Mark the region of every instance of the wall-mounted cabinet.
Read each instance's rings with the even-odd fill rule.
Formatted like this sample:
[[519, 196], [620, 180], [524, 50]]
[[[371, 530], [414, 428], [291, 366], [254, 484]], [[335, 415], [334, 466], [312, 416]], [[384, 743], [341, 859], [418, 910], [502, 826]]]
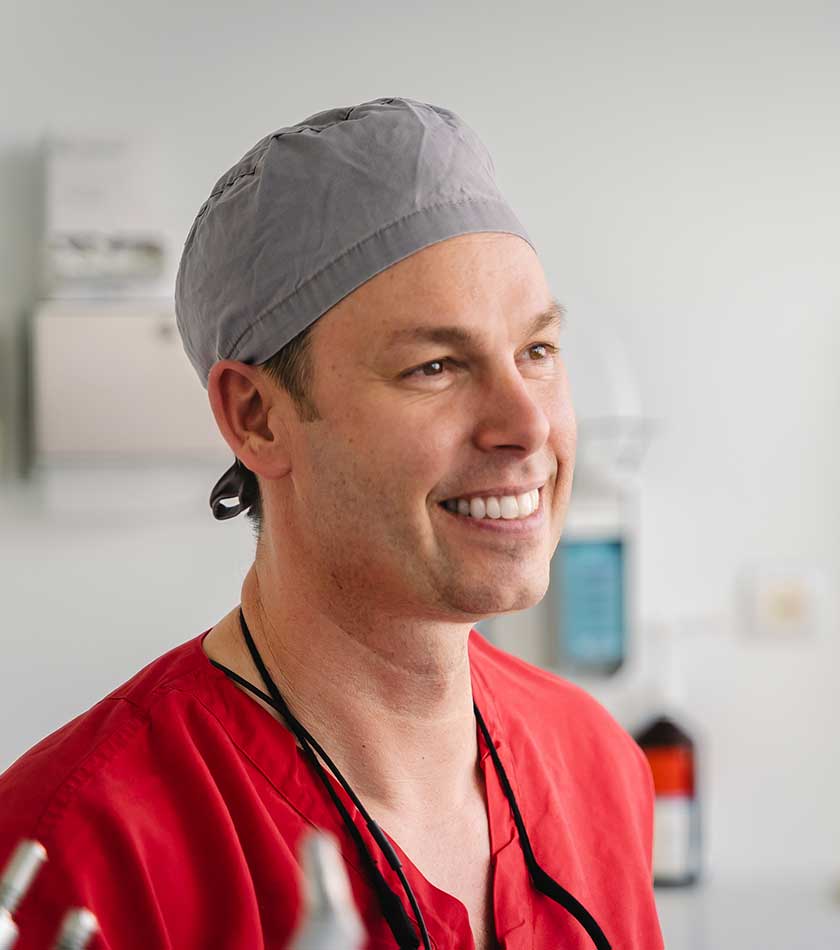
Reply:
[[33, 313], [31, 326], [32, 452], [36, 466], [65, 461], [153, 459], [160, 461], [227, 459], [231, 453], [218, 430], [205, 392], [182, 348], [171, 301], [107, 301], [57, 300], [45, 302]]

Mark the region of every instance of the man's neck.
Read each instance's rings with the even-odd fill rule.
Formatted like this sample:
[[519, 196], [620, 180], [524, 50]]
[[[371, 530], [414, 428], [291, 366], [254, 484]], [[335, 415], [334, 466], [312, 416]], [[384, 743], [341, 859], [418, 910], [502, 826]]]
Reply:
[[[459, 807], [476, 798], [477, 746], [468, 651], [469, 625], [410, 622], [355, 612], [354, 618], [329, 616], [312, 597], [295, 596], [296, 585], [283, 585], [265, 567], [252, 566], [242, 586], [242, 607], [257, 649], [291, 711], [324, 748], [364, 804], [376, 815], [421, 821], [428, 816], [457, 813]], [[243, 639], [236, 608], [206, 638], [204, 650], [259, 686], [263, 686]]]

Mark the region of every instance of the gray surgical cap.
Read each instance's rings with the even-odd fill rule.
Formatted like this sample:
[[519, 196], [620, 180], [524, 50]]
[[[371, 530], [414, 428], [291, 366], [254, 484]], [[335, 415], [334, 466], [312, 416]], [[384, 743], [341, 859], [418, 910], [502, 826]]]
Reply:
[[[453, 111], [411, 99], [397, 97], [375, 99], [355, 106], [329, 109], [265, 136], [220, 178], [198, 213], [185, 242], [176, 281], [175, 300], [177, 323], [187, 355], [206, 389], [211, 366], [222, 358], [261, 364], [363, 283], [397, 262], [430, 245], [458, 235], [477, 232], [508, 232], [534, 244], [496, 186], [493, 159], [475, 132]], [[238, 495], [243, 466], [237, 462], [214, 490], [216, 499]], [[224, 509], [210, 498], [216, 517], [230, 517], [249, 505]]]

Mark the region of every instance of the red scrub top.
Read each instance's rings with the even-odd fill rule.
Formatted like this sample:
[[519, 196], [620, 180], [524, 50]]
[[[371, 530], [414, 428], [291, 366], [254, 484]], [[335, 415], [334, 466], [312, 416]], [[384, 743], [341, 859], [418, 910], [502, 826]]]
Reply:
[[[102, 930], [90, 947], [134, 950], [285, 947], [301, 918], [298, 842], [311, 826], [327, 829], [339, 839], [370, 950], [396, 947], [352, 841], [334, 805], [291, 733], [210, 663], [200, 644], [208, 631], [161, 656], [95, 706], [34, 746], [0, 777], [0, 867], [22, 837], [36, 838], [47, 848], [48, 858], [18, 909], [19, 950], [46, 950], [70, 906], [88, 906], [97, 916]], [[474, 696], [507, 772], [538, 862], [594, 916], [615, 950], [658, 950], [663, 944], [652, 888], [653, 784], [647, 760], [633, 740], [593, 698], [569, 682], [498, 650], [473, 630], [469, 647]], [[476, 727], [486, 790], [492, 855], [494, 915], [499, 945], [506, 950], [591, 950], [591, 940], [570, 913], [532, 887], [510, 809], [480, 730]], [[394, 841], [436, 950], [469, 950], [474, 946], [466, 910], [462, 903], [426, 880]], [[345, 791], [329, 776], [388, 883], [412, 914], [403, 890]]]

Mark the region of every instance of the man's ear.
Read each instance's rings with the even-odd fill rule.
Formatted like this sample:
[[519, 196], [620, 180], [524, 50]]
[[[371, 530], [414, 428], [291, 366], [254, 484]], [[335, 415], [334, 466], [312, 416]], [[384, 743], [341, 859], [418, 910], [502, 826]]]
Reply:
[[291, 471], [290, 442], [285, 420], [292, 400], [256, 367], [236, 360], [220, 360], [210, 368], [207, 389], [211, 408], [221, 434], [235, 455], [250, 471], [270, 479], [282, 478]]

